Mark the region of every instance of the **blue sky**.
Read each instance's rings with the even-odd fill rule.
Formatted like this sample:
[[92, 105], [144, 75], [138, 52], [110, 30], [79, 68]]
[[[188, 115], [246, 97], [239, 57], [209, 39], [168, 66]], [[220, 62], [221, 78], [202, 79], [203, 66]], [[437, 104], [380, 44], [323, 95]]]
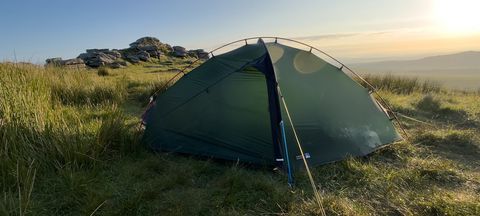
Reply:
[[[73, 58], [88, 48], [123, 48], [138, 38], [144, 36], [154, 36], [172, 45], [182, 45], [188, 48], [202, 48], [209, 49], [224, 43], [249, 36], [268, 35], [296, 38], [313, 38], [318, 35], [333, 35], [386, 32], [393, 32], [406, 29], [426, 29], [431, 27], [432, 0], [392, 0], [388, 1], [378, 0], [341, 0], [337, 1], [317, 0], [304, 0], [288, 1], [284, 0], [240, 1], [211, 0], [195, 1], [170, 1], [84, 0], [80, 1], [60, 0], [43, 1], [39, 0], [2, 1], [0, 11], [0, 20], [2, 24], [0, 31], [0, 59], [11, 60], [15, 57], [20, 61], [42, 62], [47, 57]], [[327, 41], [325, 45], [335, 52], [335, 46], [331, 47], [332, 41]], [[369, 56], [386, 55], [381, 53], [374, 53]], [[340, 55], [353, 56], [348, 52], [344, 53]]]

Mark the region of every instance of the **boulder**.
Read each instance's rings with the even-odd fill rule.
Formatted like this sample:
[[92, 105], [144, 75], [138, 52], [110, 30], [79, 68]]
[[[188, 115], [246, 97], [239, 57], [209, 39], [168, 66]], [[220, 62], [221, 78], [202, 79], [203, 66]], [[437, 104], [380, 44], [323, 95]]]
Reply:
[[192, 57], [206, 60], [209, 59], [209, 53], [207, 52], [202, 49], [198, 49], [194, 50], [189, 50], [187, 53], [188, 56]]
[[209, 58], [209, 53], [205, 51], [202, 49], [198, 49], [194, 51], [197, 53], [198, 58], [206, 60], [210, 59]]
[[114, 69], [123, 68], [127, 66], [127, 62], [121, 61], [116, 61], [114, 62], [109, 64], [109, 68], [110, 67]]
[[148, 45], [144, 46], [141, 46], [137, 48], [140, 50], [149, 52], [152, 51], [156, 51], [158, 50], [157, 46], [153, 45]]
[[78, 58], [83, 60], [87, 66], [95, 68], [97, 67], [104, 66], [108, 65], [112, 63], [116, 60], [122, 57], [122, 55], [118, 50], [100, 49], [87, 49], [86, 52], [79, 55]]
[[108, 49], [87, 49], [86, 52], [89, 53], [96, 53], [107, 52], [110, 50]]
[[148, 53], [149, 53], [150, 57], [153, 57], [158, 58], [162, 55], [162, 51], [160, 51], [158, 47], [153, 45], [148, 45], [146, 46], [138, 47], [139, 50], [144, 51]]
[[187, 55], [187, 51], [184, 47], [178, 46], [174, 46], [173, 49], [173, 55], [177, 57], [186, 57]]
[[75, 59], [69, 59], [62, 61], [62, 65], [75, 65], [84, 64], [84, 61], [82, 59], [78, 58], [73, 58]]
[[103, 53], [98, 53], [98, 54], [87, 60], [86, 63], [88, 66], [96, 68], [97, 67], [104, 66], [106, 65], [114, 62], [116, 58], [113, 56]]
[[131, 62], [134, 63], [139, 63], [140, 61], [140, 59], [135, 55], [130, 54], [126, 56], [126, 59]]
[[52, 58], [46, 59], [46, 64], [48, 65], [57, 66], [61, 66], [62, 64], [62, 60], [63, 62], [62, 58], [58, 57], [54, 58]]
[[145, 51], [149, 52], [149, 54], [157, 56], [159, 56], [158, 53], [161, 53], [166, 54], [171, 52], [172, 50], [171, 46], [167, 44], [165, 44], [161, 42], [157, 38], [153, 37], [143, 37], [130, 44], [130, 49]]
[[116, 58], [121, 58], [122, 56], [122, 55], [119, 51], [114, 49], [115, 50], [108, 50], [104, 52], [102, 52], [108, 55], [112, 56]]
[[86, 68], [86, 66], [83, 60], [79, 58], [75, 58], [73, 59], [69, 59], [62, 61], [62, 65], [69, 68], [75, 68], [77, 69]]
[[58, 67], [63, 66], [73, 68], [84, 68], [86, 67], [84, 62], [82, 59], [78, 58], [63, 60], [61, 59], [63, 58], [49, 58], [51, 59], [46, 59], [46, 61], [47, 65], [52, 66], [56, 66]]
[[148, 52], [144, 51], [141, 51], [136, 54], [137, 58], [141, 60], [142, 61], [148, 61], [149, 57], [150, 59], [150, 54]]

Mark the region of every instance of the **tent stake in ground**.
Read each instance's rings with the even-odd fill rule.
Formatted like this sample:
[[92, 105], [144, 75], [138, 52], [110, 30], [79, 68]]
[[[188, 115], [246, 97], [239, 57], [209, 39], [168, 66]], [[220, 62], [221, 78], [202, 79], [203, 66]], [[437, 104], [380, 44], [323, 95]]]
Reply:
[[290, 160], [288, 151], [288, 147], [286, 139], [284, 124], [283, 120], [282, 122], [281, 120], [280, 125], [282, 132], [282, 140], [284, 144], [285, 153], [285, 157], [287, 166], [288, 182], [289, 186], [292, 187], [294, 183], [292, 170]]

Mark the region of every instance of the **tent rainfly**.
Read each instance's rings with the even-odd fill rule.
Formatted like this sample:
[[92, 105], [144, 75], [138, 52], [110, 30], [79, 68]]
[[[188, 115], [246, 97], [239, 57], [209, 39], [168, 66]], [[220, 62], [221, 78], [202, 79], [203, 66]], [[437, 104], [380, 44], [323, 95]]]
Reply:
[[370, 89], [364, 87], [343, 72], [344, 64], [339, 67], [324, 60], [312, 53], [312, 47], [307, 51], [285, 45], [277, 41], [265, 42], [259, 37], [257, 43], [249, 44], [245, 38], [245, 45], [223, 54], [214, 56], [198, 67], [183, 76], [163, 93], [154, 98], [144, 116], [145, 129], [144, 140], [153, 150], [169, 151], [258, 164], [283, 167], [289, 173], [289, 182], [293, 183], [292, 174], [293, 170], [341, 160], [349, 156], [364, 156], [385, 145], [401, 139], [386, 109], [372, 97]]

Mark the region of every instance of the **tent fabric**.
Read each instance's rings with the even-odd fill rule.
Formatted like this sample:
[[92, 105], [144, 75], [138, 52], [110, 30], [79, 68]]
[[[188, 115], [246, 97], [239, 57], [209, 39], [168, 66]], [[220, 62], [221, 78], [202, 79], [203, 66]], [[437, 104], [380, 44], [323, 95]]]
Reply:
[[156, 98], [154, 104], [147, 113], [144, 141], [155, 150], [175, 152], [268, 165], [277, 165], [278, 159], [285, 157], [278, 123], [284, 119], [289, 155], [294, 167], [300, 168], [303, 161], [297, 160], [299, 152], [283, 107], [279, 103], [279, 92], [275, 89], [278, 84], [287, 104], [304, 151], [309, 154], [308, 160], [310, 164], [316, 165], [343, 159], [348, 156], [360, 156], [365, 155], [382, 146], [400, 139], [392, 123], [386, 115], [376, 104], [366, 89], [354, 81], [339, 69], [309, 52], [276, 43], [264, 43], [260, 41], [256, 44], [248, 44], [227, 53], [213, 57], [180, 79], [165, 92]]
[[[392, 142], [400, 138], [393, 125], [383, 111], [377, 107], [376, 103], [370, 96], [367, 89], [357, 83], [338, 68], [326, 62], [310, 52], [275, 43], [266, 44], [274, 66], [277, 80], [291, 115], [296, 130], [301, 142], [304, 153], [309, 155], [308, 162], [313, 165], [340, 160], [348, 155], [355, 156], [366, 155], [382, 145]], [[301, 155], [295, 141], [290, 123], [285, 123], [286, 133], [290, 157], [294, 159], [294, 166], [299, 167], [303, 166], [303, 162], [297, 159]], [[286, 116], [285, 109], [281, 106], [282, 116]]]

